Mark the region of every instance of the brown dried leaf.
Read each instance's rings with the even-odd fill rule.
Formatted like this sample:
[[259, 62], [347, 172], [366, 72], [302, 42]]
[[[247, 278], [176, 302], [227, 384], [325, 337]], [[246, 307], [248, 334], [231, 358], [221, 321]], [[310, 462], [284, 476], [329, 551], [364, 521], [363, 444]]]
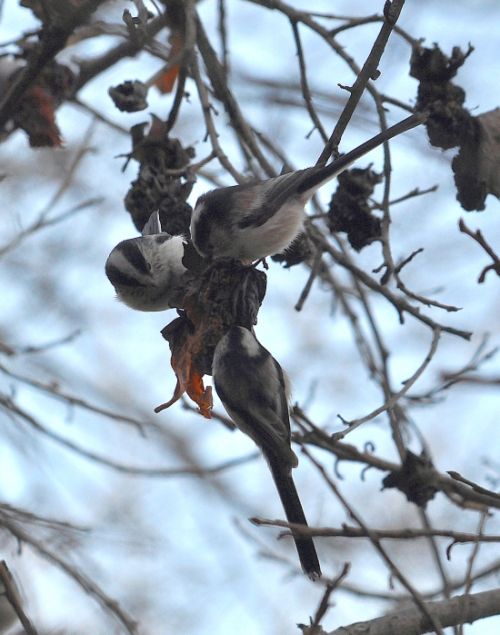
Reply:
[[471, 135], [462, 145], [459, 152], [452, 163], [457, 189], [457, 197], [465, 211], [484, 210], [486, 196], [491, 193], [498, 198], [500, 197], [500, 107], [474, 118], [475, 124], [475, 134]]
[[492, 194], [498, 198], [500, 197], [500, 107], [493, 110], [482, 114], [478, 118], [481, 130], [480, 138], [479, 159], [478, 171], [481, 179], [485, 182], [488, 193]]
[[168, 57], [169, 64], [162, 70], [156, 78], [154, 84], [163, 94], [169, 93], [172, 91], [180, 71], [180, 65], [178, 61], [184, 45], [184, 29], [182, 23], [172, 24], [172, 29], [169, 41], [171, 48]]
[[169, 342], [173, 351], [172, 355], [171, 364], [177, 377], [177, 381], [173, 396], [170, 400], [154, 409], [157, 413], [167, 408], [180, 399], [185, 392], [198, 405], [199, 411], [204, 417], [210, 419], [213, 406], [212, 389], [204, 386], [202, 375], [197, 371], [193, 363], [193, 352], [198, 350], [200, 343], [200, 334], [186, 327], [179, 328], [179, 321], [185, 318], [177, 318], [167, 329], [172, 325], [176, 324], [169, 334]]
[[28, 135], [31, 147], [60, 147], [62, 142], [60, 131], [56, 123], [55, 115], [56, 103], [54, 97], [41, 86], [35, 85], [30, 88], [26, 93], [22, 102], [22, 106], [14, 118], [15, 123], [24, 130]]
[[162, 331], [163, 337], [168, 341], [172, 355], [171, 363], [177, 378], [177, 385], [171, 400], [155, 409], [156, 413], [175, 403], [185, 392], [198, 405], [200, 414], [211, 419], [212, 399], [211, 387], [204, 388], [203, 375], [212, 373], [212, 361], [215, 348], [220, 339], [233, 324], [243, 325], [250, 329], [256, 322], [257, 313], [265, 293], [266, 277], [264, 273], [235, 261], [219, 261], [201, 273], [193, 282], [184, 299], [185, 312], [165, 327]]

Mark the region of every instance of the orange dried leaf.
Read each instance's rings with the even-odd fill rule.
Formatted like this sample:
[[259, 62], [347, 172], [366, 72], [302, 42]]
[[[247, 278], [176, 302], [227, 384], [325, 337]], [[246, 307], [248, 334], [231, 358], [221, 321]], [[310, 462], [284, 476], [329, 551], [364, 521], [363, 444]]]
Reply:
[[177, 63], [177, 59], [183, 48], [184, 40], [182, 31], [178, 27], [173, 29], [169, 40], [171, 47], [168, 57], [169, 64], [163, 69], [155, 80], [154, 85], [163, 93], [169, 93], [172, 91], [180, 71], [180, 64]]
[[161, 93], [166, 94], [172, 92], [174, 86], [178, 76], [180, 69], [180, 65], [174, 65], [163, 72], [157, 77], [153, 85], [158, 88]]
[[185, 391], [184, 387], [182, 387], [178, 379], [174, 390], [174, 394], [170, 400], [154, 408], [154, 413], [158, 413], [168, 408], [172, 405], [177, 401], [178, 401]]
[[34, 115], [37, 114], [38, 118], [33, 117], [29, 132], [31, 146], [45, 146], [60, 147], [62, 143], [60, 132], [55, 119], [55, 109], [56, 105], [53, 96], [40, 86], [35, 85], [26, 94], [31, 101], [35, 110]]
[[186, 387], [186, 391], [188, 395], [199, 407], [199, 413], [207, 419], [211, 419], [211, 411], [213, 407], [212, 386], [204, 387], [203, 379], [201, 375], [192, 369]]
[[154, 409], [156, 413], [168, 408], [181, 398], [181, 397], [186, 391], [186, 386], [188, 382], [191, 364], [191, 359], [185, 343], [182, 348], [178, 356], [172, 354], [171, 365], [176, 375], [177, 381], [172, 398]]
[[155, 408], [156, 413], [166, 409], [179, 400], [182, 395], [186, 392], [192, 401], [198, 405], [199, 413], [206, 418], [210, 419], [213, 406], [212, 391], [210, 386], [205, 388], [202, 375], [194, 369], [192, 362], [192, 349], [194, 342], [194, 338], [188, 338], [178, 356], [172, 356], [171, 363], [177, 378], [177, 381], [172, 398], [168, 401]]

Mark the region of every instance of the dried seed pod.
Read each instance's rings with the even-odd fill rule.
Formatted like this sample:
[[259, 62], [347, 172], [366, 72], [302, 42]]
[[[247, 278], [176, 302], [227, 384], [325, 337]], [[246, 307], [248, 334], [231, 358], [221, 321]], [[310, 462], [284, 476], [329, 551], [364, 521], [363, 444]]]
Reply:
[[143, 110], [148, 107], [147, 97], [148, 89], [146, 85], [138, 80], [126, 81], [114, 87], [110, 87], [108, 92], [116, 107], [123, 112], [135, 112]]
[[363, 169], [354, 168], [345, 172], [338, 177], [338, 186], [330, 201], [328, 216], [328, 225], [331, 232], [346, 232], [350, 245], [358, 251], [381, 237], [381, 220], [372, 213], [368, 200], [373, 193], [375, 185], [381, 182], [383, 176], [368, 168]]
[[300, 264], [309, 260], [312, 256], [314, 249], [310, 239], [305, 233], [301, 233], [284, 252], [274, 255], [270, 258], [275, 262], [282, 263], [287, 268]]
[[413, 49], [411, 61], [410, 75], [420, 81], [417, 96], [417, 109], [429, 113], [426, 123], [430, 143], [434, 146], [447, 149], [460, 145], [467, 136], [473, 124], [471, 115], [463, 106], [465, 99], [465, 93], [462, 88], [454, 84], [450, 81], [474, 49], [470, 47], [464, 54], [458, 46], [453, 48], [451, 57], [446, 56], [436, 45], [431, 49], [419, 46]]
[[431, 460], [423, 454], [419, 456], [407, 450], [405, 459], [400, 469], [391, 473], [383, 479], [383, 484], [384, 488], [396, 488], [405, 494], [407, 500], [414, 503], [421, 508], [425, 508], [428, 502], [433, 499], [438, 490], [436, 486], [436, 472]]
[[[164, 230], [173, 235], [189, 235], [189, 222], [192, 208], [186, 202], [192, 187], [192, 181], [188, 174], [189, 163], [194, 155], [192, 148], [183, 148], [178, 139], [171, 139], [167, 136], [165, 124], [154, 116], [150, 130], [145, 134], [146, 124], [138, 124], [131, 129], [133, 147], [130, 157], [140, 162], [138, 178], [133, 181], [125, 199], [125, 206], [138, 230], [142, 228], [154, 211], [159, 210], [161, 223]], [[168, 174], [173, 170], [180, 170], [180, 174]]]
[[464, 209], [468, 211], [484, 209], [487, 195], [492, 194], [500, 199], [500, 108], [496, 109], [473, 118], [474, 125], [468, 137], [462, 144], [459, 152], [453, 159], [452, 166], [457, 192], [457, 198]]

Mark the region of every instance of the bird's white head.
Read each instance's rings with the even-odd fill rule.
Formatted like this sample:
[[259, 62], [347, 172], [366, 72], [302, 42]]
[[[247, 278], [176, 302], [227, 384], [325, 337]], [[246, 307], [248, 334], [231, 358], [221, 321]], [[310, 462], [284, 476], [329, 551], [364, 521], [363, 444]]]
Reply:
[[144, 311], [159, 311], [179, 307], [185, 292], [185, 287], [191, 275], [182, 263], [184, 253], [183, 236], [171, 236], [165, 233], [149, 235], [122, 241], [111, 252], [106, 262], [105, 271], [120, 300], [133, 309]]

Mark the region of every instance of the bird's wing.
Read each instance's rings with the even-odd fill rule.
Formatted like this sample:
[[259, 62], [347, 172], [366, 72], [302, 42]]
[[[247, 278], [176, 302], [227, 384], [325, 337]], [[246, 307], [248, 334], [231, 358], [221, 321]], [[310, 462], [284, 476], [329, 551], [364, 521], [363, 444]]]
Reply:
[[[290, 468], [295, 466], [297, 462], [294, 454], [290, 447], [290, 426], [285, 392], [283, 387], [274, 378], [279, 378], [274, 367], [274, 359], [270, 356], [259, 369], [259, 373], [264, 373], [270, 380], [266, 383], [259, 382], [256, 386], [255, 376], [257, 372], [251, 357], [245, 359], [243, 363], [238, 363], [234, 360], [231, 368], [221, 374], [225, 381], [220, 382], [220, 377], [214, 376], [215, 389], [226, 409], [240, 430], [252, 438], [268, 458], [272, 457], [282, 462], [285, 466]], [[258, 364], [263, 364], [261, 359]]]
[[283, 204], [295, 197], [300, 198], [298, 191], [303, 181], [308, 178], [311, 174], [317, 171], [317, 168], [314, 167], [289, 173], [264, 181], [260, 186], [262, 189], [262, 196], [260, 200], [256, 201], [254, 206], [242, 218], [239, 223], [239, 228], [254, 227], [260, 227], [276, 214]]

